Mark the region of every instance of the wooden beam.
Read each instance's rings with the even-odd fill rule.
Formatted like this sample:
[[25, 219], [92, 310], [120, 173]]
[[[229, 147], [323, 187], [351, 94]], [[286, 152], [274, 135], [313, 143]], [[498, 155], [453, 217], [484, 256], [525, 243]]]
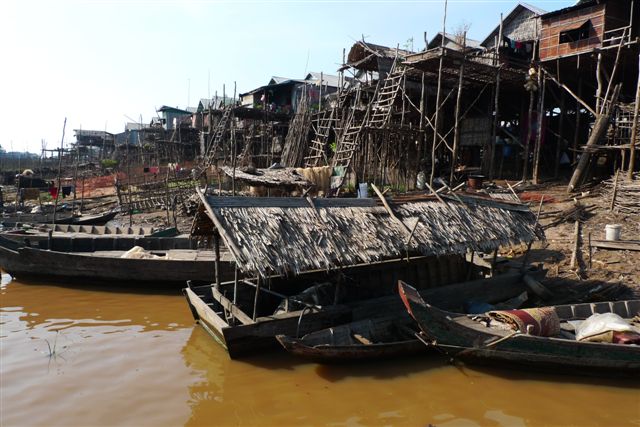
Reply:
[[619, 177], [620, 169], [617, 169], [614, 180], [614, 182], [611, 200], [610, 205], [610, 212], [612, 212], [614, 208], [617, 190], [618, 181]]
[[212, 287], [212, 294], [213, 298], [221, 304], [224, 309], [228, 311], [237, 319], [244, 324], [252, 324], [256, 322], [252, 319], [247, 315], [237, 306], [231, 301], [224, 296], [218, 289]]
[[640, 251], [640, 241], [637, 240], [633, 241], [617, 241], [595, 240], [591, 240], [591, 246], [593, 247], [605, 249], [624, 250], [636, 251]]
[[374, 191], [382, 202], [384, 207], [393, 220], [397, 222], [407, 233], [408, 236], [411, 236], [413, 234], [406, 224], [399, 219], [392, 210], [385, 198], [376, 185], [372, 183], [371, 186]]
[[572, 96], [572, 97], [593, 115], [593, 116], [597, 116], [597, 113], [583, 100], [564, 84], [560, 82], [550, 73], [545, 69], [546, 76]]
[[535, 294], [544, 300], [548, 300], [553, 297], [553, 293], [550, 292], [549, 289], [542, 285], [541, 283], [531, 276], [527, 274], [523, 275], [523, 280], [528, 289], [529, 289]]
[[[575, 170], [566, 191], [571, 192], [575, 190], [578, 186], [583, 174], [588, 166], [591, 156], [588, 150], [589, 148], [597, 145], [602, 137], [606, 132], [609, 126], [609, 120], [614, 108], [609, 108], [608, 110], [598, 115], [592, 131], [586, 145], [586, 149], [583, 153]], [[613, 107], [617, 102], [621, 88], [621, 84], [617, 84], [613, 92], [609, 104]], [[605, 104], [607, 101], [605, 98]]]

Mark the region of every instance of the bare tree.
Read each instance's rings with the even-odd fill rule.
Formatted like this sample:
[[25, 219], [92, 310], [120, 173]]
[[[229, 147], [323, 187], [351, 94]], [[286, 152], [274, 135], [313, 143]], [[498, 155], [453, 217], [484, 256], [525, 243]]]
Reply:
[[454, 40], [457, 44], [462, 45], [465, 35], [471, 27], [471, 22], [465, 20], [461, 20], [456, 26], [453, 30], [452, 35]]

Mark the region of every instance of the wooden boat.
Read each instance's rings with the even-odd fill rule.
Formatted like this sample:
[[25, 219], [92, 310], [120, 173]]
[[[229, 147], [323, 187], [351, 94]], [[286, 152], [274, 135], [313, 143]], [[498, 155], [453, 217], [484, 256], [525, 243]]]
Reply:
[[276, 340], [291, 354], [321, 363], [344, 362], [382, 359], [409, 355], [428, 351], [427, 347], [416, 337], [415, 322], [408, 316], [386, 316], [367, 319], [312, 332], [300, 338], [296, 338], [285, 335], [277, 335]]
[[[62, 252], [25, 247], [9, 247], [0, 244], [0, 268], [18, 279], [36, 280], [48, 282], [57, 282], [108, 283], [114, 285], [129, 284], [152, 285], [150, 286], [183, 285], [188, 280], [204, 283], [210, 283], [214, 275], [214, 255], [212, 251], [196, 250], [183, 250], [151, 251], [152, 254], [169, 258], [145, 259], [120, 258], [124, 251]], [[227, 280], [233, 277], [234, 269], [229, 262], [221, 262], [221, 275]]]
[[[120, 212], [117, 210], [113, 210], [97, 214], [83, 214], [77, 215], [70, 212], [57, 212], [55, 220], [55, 224], [93, 225], [103, 225], [114, 218]], [[54, 223], [54, 213], [39, 214], [23, 213], [1, 216], [0, 223], [6, 227], [13, 227], [18, 224], [31, 223]]]
[[[279, 343], [290, 353], [296, 356], [313, 360], [320, 363], [331, 363], [381, 359], [412, 355], [426, 352], [428, 349], [416, 335], [419, 331], [415, 322], [408, 314], [405, 309], [399, 312], [384, 312], [384, 314], [310, 333], [300, 338], [283, 335], [275, 336]], [[526, 290], [521, 294], [495, 306], [501, 308], [512, 308], [519, 307], [528, 298]], [[448, 301], [440, 304], [449, 307], [460, 306], [469, 300], [469, 293], [463, 293], [461, 298], [456, 294], [451, 295]], [[472, 298], [476, 303], [486, 300], [486, 290], [482, 288], [475, 288], [479, 293]]]
[[[104, 250], [128, 250], [135, 246], [140, 246], [147, 250], [196, 249], [196, 243], [187, 234], [175, 235], [175, 229], [154, 231], [151, 227], [131, 227], [125, 228], [105, 226], [56, 225], [52, 227], [47, 225], [26, 229], [17, 229], [0, 232], [0, 245], [16, 248], [23, 246], [54, 250], [62, 252], [90, 252]], [[15, 241], [18, 245], [9, 245], [5, 240]], [[50, 235], [48, 230], [52, 230]]]
[[[568, 337], [566, 333], [559, 337], [543, 337], [489, 327], [474, 320], [469, 316], [449, 313], [426, 303], [417, 291], [409, 285], [400, 281], [398, 285], [401, 298], [409, 313], [417, 322], [427, 343], [432, 343], [450, 356], [463, 360], [477, 363], [506, 364], [523, 367], [529, 369], [533, 368], [579, 374], [624, 373], [640, 373], [640, 346], [634, 345], [588, 342], [577, 341]], [[624, 318], [632, 318], [640, 312], [640, 300], [594, 303], [556, 306], [552, 307], [562, 323], [570, 320], [585, 319], [595, 313], [615, 313]]]
[[[382, 311], [394, 316], [406, 311], [397, 295], [388, 284], [396, 278], [408, 277], [421, 278], [425, 294], [448, 309], [462, 311], [462, 303], [483, 294], [487, 303], [503, 301], [523, 292], [522, 273], [508, 273], [494, 278], [474, 280], [460, 283], [467, 275], [467, 270], [444, 256], [437, 259], [442, 276], [423, 274], [428, 267], [431, 272], [436, 266], [436, 260], [426, 257], [422, 259], [413, 259], [409, 264], [405, 261], [391, 261], [350, 267], [340, 272], [333, 272], [334, 277], [324, 271], [309, 272], [295, 277], [272, 277], [256, 299], [256, 284], [246, 280], [222, 283], [219, 289], [213, 286], [191, 286], [183, 291], [196, 321], [227, 349], [231, 358], [237, 358], [280, 347], [276, 335], [299, 337], [323, 329], [347, 323], [380, 317]], [[276, 309], [284, 298], [314, 283], [336, 283], [344, 273], [352, 286], [344, 287], [355, 295], [343, 295], [338, 304], [334, 301], [332, 292], [329, 302], [300, 305], [291, 309], [276, 313]], [[234, 288], [238, 292], [234, 302]], [[534, 273], [539, 277], [545, 272]], [[452, 266], [448, 272], [447, 265]]]

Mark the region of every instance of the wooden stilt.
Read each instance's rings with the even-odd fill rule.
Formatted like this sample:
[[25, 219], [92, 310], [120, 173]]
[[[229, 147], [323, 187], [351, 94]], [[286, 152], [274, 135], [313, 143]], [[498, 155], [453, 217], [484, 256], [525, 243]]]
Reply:
[[460, 66], [457, 97], [456, 100], [455, 115], [454, 134], [453, 147], [451, 155], [451, 167], [449, 180], [449, 184], [453, 185], [454, 174], [457, 161], [457, 155], [460, 137], [459, 132], [460, 113], [462, 98], [462, 86], [464, 74], [464, 69], [466, 58], [466, 30], [463, 35], [463, 41], [462, 45], [463, 49], [463, 59]]
[[602, 96], [603, 83], [602, 70], [602, 53], [600, 52], [597, 57], [596, 76], [597, 80], [596, 99], [596, 107], [595, 112], [600, 115], [601, 112], [602, 104], [601, 100]]
[[529, 99], [528, 118], [527, 125], [528, 127], [526, 140], [523, 142], [524, 148], [523, 170], [522, 181], [526, 182], [528, 179], [529, 159], [530, 143], [532, 132], [533, 106], [534, 104], [534, 92], [530, 91], [529, 95]]
[[254, 302], [252, 319], [255, 321], [257, 316], [258, 307], [259, 295], [261, 288], [261, 280], [259, 276], [258, 275], [257, 280], [255, 294], [254, 298]]
[[560, 162], [562, 151], [562, 147], [564, 143], [563, 134], [563, 128], [565, 112], [565, 95], [562, 91], [560, 101], [560, 115], [559, 120], [557, 140], [555, 157], [554, 170], [554, 178], [557, 178], [559, 174], [559, 170]]
[[213, 236], [214, 242], [215, 257], [214, 261], [215, 275], [215, 286], [216, 290], [220, 290], [221, 281], [220, 276], [220, 236], [216, 231]]
[[541, 144], [543, 132], [542, 126], [545, 113], [544, 106], [546, 83], [546, 78], [544, 77], [543, 70], [539, 69], [539, 80], [541, 83], [541, 92], [539, 98], [537, 122], [537, 132], [534, 152], [533, 175], [533, 183], [538, 185]]
[[[573, 192], [578, 185], [588, 165], [591, 156], [588, 149], [598, 144], [601, 138], [605, 133], [609, 126], [609, 118], [614, 108], [604, 109], [603, 107], [604, 112], [598, 115], [592, 131], [586, 145], [586, 149], [582, 154], [567, 188], [567, 192]], [[616, 104], [618, 99], [621, 88], [621, 84], [618, 84], [614, 89], [609, 104], [612, 108]], [[603, 102], [606, 104], [607, 100]]]
[[[580, 127], [581, 113], [580, 102], [576, 101], [575, 114], [576, 114], [575, 121], [575, 130], [572, 147], [572, 164], [575, 164], [577, 160], [577, 154], [578, 144], [580, 133]], [[578, 97], [582, 96], [582, 78], [578, 76]]]
[[502, 43], [503, 35], [503, 16], [501, 13], [500, 18], [500, 22], [498, 38], [496, 45], [496, 57], [498, 69], [496, 75], [496, 82], [494, 104], [493, 119], [492, 132], [490, 144], [489, 157], [489, 171], [488, 175], [490, 181], [493, 180], [494, 174], [495, 152], [497, 133], [499, 122], [499, 105], [500, 83], [501, 79], [500, 74], [500, 56], [499, 47]]
[[435, 173], [436, 155], [436, 150], [438, 137], [439, 125], [440, 98], [441, 94], [442, 72], [444, 53], [444, 43], [446, 32], [447, 1], [447, 0], [445, 0], [444, 5], [443, 28], [441, 44], [441, 48], [439, 62], [438, 74], [435, 117], [433, 141], [431, 153], [431, 170], [429, 183], [432, 187]]
[[[628, 172], [628, 178], [632, 180], [635, 167], [635, 160], [636, 156], [635, 149], [636, 141], [638, 133], [638, 117], [640, 102], [640, 75], [637, 79], [636, 96], [635, 101], [633, 121], [630, 139], [630, 152]], [[640, 69], [640, 54], [639, 56], [639, 71]]]

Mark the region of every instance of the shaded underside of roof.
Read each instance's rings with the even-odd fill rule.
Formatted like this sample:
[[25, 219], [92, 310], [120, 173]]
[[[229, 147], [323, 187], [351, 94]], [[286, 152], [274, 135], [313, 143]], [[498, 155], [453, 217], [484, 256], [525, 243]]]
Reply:
[[443, 58], [442, 69], [442, 76], [445, 82], [452, 84], [457, 84], [460, 74], [460, 66], [463, 60], [465, 61], [464, 78], [463, 84], [470, 86], [480, 86], [491, 83], [495, 83], [498, 69], [500, 69], [500, 79], [503, 84], [521, 88], [525, 80], [525, 73], [523, 69], [515, 68], [503, 62], [500, 67], [491, 65], [491, 60], [489, 56], [475, 55], [466, 55], [456, 50], [445, 48], [435, 48], [427, 51], [407, 56], [404, 64], [423, 72], [431, 74], [437, 77], [441, 58]]
[[192, 114], [189, 111], [177, 108], [164, 105], [157, 110], [159, 112], [169, 112], [181, 114]]
[[526, 208], [512, 209], [505, 205], [449, 202], [442, 203], [434, 199], [397, 205], [393, 209], [404, 226], [392, 217], [384, 207], [377, 205], [374, 199], [243, 198], [206, 196], [200, 193], [202, 201], [199, 212], [200, 222], [205, 213], [219, 232], [241, 271], [266, 277], [271, 274], [298, 274], [307, 270], [328, 269], [401, 257], [408, 253], [416, 255], [437, 256], [451, 254], [464, 254], [468, 250], [488, 252], [503, 246], [529, 242], [544, 235], [536, 225], [535, 216]]
[[365, 42], [357, 41], [351, 48], [347, 57], [347, 65], [360, 69], [371, 71], [378, 71], [378, 60], [392, 60], [395, 58], [403, 59], [404, 57], [413, 53], [411, 51], [383, 46]]
[[593, 0], [585, 0], [577, 3], [577, 4], [560, 9], [556, 10], [546, 13], [541, 14], [542, 18], [545, 19], [553, 16], [560, 15], [584, 8], [586, 8], [600, 3], [607, 2], [600, 0], [601, 1]]

